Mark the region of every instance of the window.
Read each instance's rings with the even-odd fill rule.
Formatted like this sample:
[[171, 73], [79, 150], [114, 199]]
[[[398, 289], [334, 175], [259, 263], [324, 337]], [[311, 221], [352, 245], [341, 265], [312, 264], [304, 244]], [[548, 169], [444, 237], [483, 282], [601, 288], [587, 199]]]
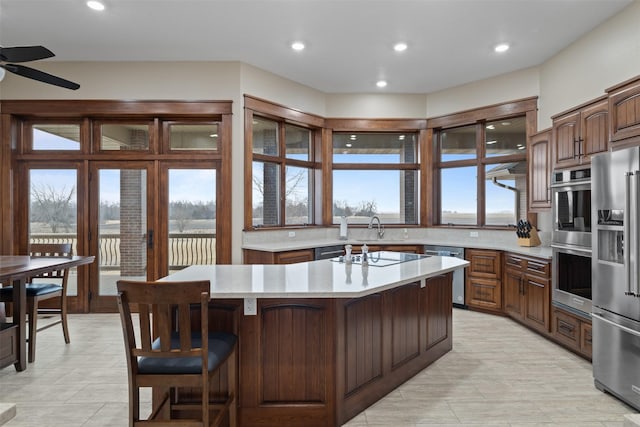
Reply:
[[252, 227], [271, 226], [304, 225], [314, 223], [313, 205], [314, 163], [314, 133], [312, 129], [269, 118], [254, 116], [252, 122]]
[[435, 169], [437, 182], [439, 182], [439, 199], [436, 224], [447, 225], [482, 226], [506, 226], [516, 224], [519, 219], [526, 218], [526, 181], [527, 166], [526, 161], [527, 117], [524, 115], [501, 120], [479, 120], [475, 124], [435, 130], [434, 139], [437, 164]]
[[414, 132], [378, 132], [374, 133], [356, 132], [333, 132], [333, 223], [337, 223], [340, 216], [348, 216], [350, 224], [368, 223], [371, 216], [377, 215], [383, 223], [394, 224], [418, 224], [419, 171], [418, 152], [418, 134]]
[[80, 124], [67, 124], [49, 123], [47, 124], [32, 124], [32, 149], [35, 151], [42, 150], [65, 151], [80, 151]]

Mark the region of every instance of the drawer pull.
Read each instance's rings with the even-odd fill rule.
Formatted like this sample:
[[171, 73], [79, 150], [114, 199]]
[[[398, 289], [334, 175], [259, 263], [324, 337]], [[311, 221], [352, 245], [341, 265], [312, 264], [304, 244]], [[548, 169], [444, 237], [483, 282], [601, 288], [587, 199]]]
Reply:
[[560, 320], [559, 323], [559, 330], [565, 331], [570, 334], [574, 334], [573, 333], [575, 329], [575, 326], [568, 323], [564, 321]]

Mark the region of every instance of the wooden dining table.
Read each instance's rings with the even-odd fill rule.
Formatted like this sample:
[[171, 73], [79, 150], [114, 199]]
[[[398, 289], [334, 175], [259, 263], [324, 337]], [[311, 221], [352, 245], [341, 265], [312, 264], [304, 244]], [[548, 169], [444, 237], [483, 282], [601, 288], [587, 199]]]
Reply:
[[14, 364], [16, 371], [24, 371], [27, 366], [27, 357], [26, 344], [27, 340], [26, 319], [26, 284], [30, 277], [60, 269], [71, 268], [92, 263], [95, 257], [91, 256], [51, 257], [0, 256], [0, 283], [13, 285], [13, 303], [12, 322], [0, 322], [0, 369]]

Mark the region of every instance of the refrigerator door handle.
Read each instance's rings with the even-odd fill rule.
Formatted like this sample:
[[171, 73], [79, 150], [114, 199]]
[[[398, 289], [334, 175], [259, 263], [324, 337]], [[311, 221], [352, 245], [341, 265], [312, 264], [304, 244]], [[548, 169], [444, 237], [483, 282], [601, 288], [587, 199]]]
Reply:
[[640, 337], [640, 331], [637, 331], [633, 329], [610, 320], [604, 317], [597, 313], [592, 313], [592, 318], [596, 318], [599, 320], [624, 331], [635, 336]]
[[638, 262], [639, 250], [640, 249], [638, 239], [638, 220], [640, 220], [639, 213], [640, 212], [638, 203], [639, 201], [638, 192], [640, 188], [640, 171], [635, 171], [631, 179], [631, 186], [630, 190], [631, 202], [631, 208], [630, 215], [632, 219], [629, 224], [630, 228], [630, 233], [629, 235], [632, 251], [629, 255], [631, 272], [632, 272], [630, 279], [634, 289], [634, 294], [636, 297], [640, 297], [640, 263]]
[[625, 175], [625, 207], [623, 217], [623, 237], [625, 246], [624, 251], [625, 286], [625, 295], [634, 295], [631, 289], [632, 279], [631, 258], [630, 254], [632, 246], [630, 230], [630, 221], [631, 215], [630, 211], [632, 206], [631, 199], [631, 193], [632, 195], [631, 187], [632, 173], [628, 172]]

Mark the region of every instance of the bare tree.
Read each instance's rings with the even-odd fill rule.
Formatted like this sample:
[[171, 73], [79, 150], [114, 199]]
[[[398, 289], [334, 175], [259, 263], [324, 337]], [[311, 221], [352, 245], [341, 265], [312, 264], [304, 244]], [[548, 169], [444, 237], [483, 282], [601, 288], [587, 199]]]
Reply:
[[63, 227], [68, 232], [76, 216], [74, 207], [72, 202], [75, 191], [75, 185], [68, 192], [64, 186], [58, 190], [54, 186], [42, 184], [38, 186], [34, 185], [32, 189], [31, 216], [31, 221], [41, 222], [48, 225], [53, 233], [57, 233], [59, 228]]

